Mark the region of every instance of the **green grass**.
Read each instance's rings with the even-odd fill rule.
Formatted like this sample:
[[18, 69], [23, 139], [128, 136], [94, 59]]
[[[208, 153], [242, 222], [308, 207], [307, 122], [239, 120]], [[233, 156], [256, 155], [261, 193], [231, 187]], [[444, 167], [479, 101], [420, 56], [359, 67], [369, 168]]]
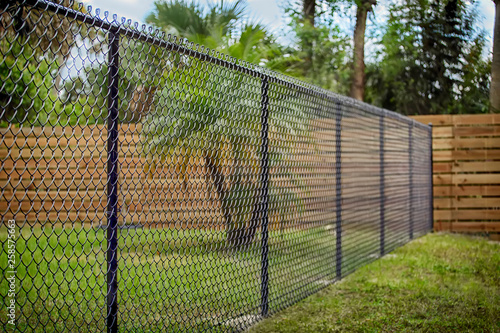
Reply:
[[[499, 331], [500, 283], [499, 246], [481, 240], [449, 235], [431, 235], [417, 240], [382, 259], [360, 269], [341, 282], [283, 312], [277, 312], [303, 296], [317, 291], [335, 278], [335, 235], [327, 228], [319, 226], [314, 228], [270, 232], [269, 275], [269, 306], [275, 317], [251, 329], [258, 332], [265, 331], [299, 332], [358, 331], [376, 332], [383, 331]], [[239, 321], [258, 319], [260, 300], [261, 257], [259, 237], [251, 248], [237, 253], [226, 251], [225, 231], [154, 229], [119, 230], [119, 299], [119, 326], [121, 332], [181, 331], [192, 332], [207, 330], [213, 332], [233, 330]], [[18, 264], [17, 269], [17, 330], [30, 332], [77, 331], [100, 332], [105, 327], [106, 307], [106, 247], [105, 230], [76, 227], [17, 228], [21, 233], [17, 241]], [[376, 259], [378, 251], [378, 236], [370, 230], [349, 229], [344, 236], [344, 268], [351, 270]], [[0, 280], [0, 295], [6, 303], [7, 281]], [[0, 241], [5, 248], [7, 234], [5, 228], [0, 228]], [[6, 270], [5, 250], [0, 265], [2, 272]], [[0, 311], [1, 323], [5, 325], [5, 306]]]
[[494, 243], [484, 239], [452, 234], [430, 234], [410, 243], [381, 259], [361, 268], [341, 281], [328, 287], [293, 306], [261, 322], [249, 330], [253, 333], [278, 332], [452, 332], [500, 332], [500, 243]]
[[[261, 261], [260, 238], [256, 239], [252, 247], [244, 251], [234, 253], [226, 250], [225, 231], [153, 229], [119, 229], [118, 303], [120, 331], [142, 332], [172, 330], [199, 331], [207, 328], [214, 332], [231, 329], [235, 324], [228, 324], [223, 320], [259, 314]], [[22, 227], [16, 244], [19, 263], [16, 276], [18, 282], [16, 300], [18, 307], [16, 327], [18, 331], [38, 332], [47, 331], [77, 331], [83, 328], [89, 332], [100, 332], [105, 327], [106, 313], [106, 248], [105, 231], [80, 227], [49, 227], [43, 228]], [[271, 279], [269, 287], [271, 296], [270, 307], [277, 308], [283, 299], [296, 297], [289, 292], [299, 285], [310, 285], [310, 280], [333, 277], [335, 270], [331, 256], [335, 254], [335, 239], [324, 227], [282, 233], [276, 230], [270, 233], [269, 271], [271, 275], [286, 272], [286, 279]], [[8, 287], [6, 279], [1, 279], [0, 284], [0, 296], [5, 304]], [[5, 249], [7, 234], [6, 227], [1, 227], [0, 240]], [[0, 268], [5, 273], [7, 262], [3, 250]], [[6, 310], [4, 305], [0, 310], [1, 322], [5, 326]], [[310, 251], [312, 246], [320, 254]]]

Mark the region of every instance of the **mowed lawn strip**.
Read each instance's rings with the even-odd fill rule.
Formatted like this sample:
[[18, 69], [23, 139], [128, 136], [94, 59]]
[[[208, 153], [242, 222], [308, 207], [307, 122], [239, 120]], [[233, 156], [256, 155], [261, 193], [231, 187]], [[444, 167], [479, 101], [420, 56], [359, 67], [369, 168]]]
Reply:
[[302, 301], [296, 305], [276, 314], [248, 330], [253, 333], [276, 332], [500, 332], [500, 244], [477, 237], [453, 234], [438, 233], [422, 237], [398, 249], [379, 260], [361, 268], [341, 281]]

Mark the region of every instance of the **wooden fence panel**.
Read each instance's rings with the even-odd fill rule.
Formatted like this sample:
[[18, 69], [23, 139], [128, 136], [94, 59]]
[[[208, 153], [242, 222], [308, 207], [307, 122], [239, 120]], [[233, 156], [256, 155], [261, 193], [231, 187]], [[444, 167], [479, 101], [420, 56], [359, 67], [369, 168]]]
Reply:
[[[15, 218], [36, 222], [76, 221], [98, 223], [105, 223], [106, 199], [106, 144], [107, 130], [105, 126], [96, 125], [85, 128], [22, 128], [0, 129], [3, 139], [0, 151], [0, 184], [3, 189], [0, 206], [3, 219]], [[458, 115], [414, 116], [416, 120], [426, 123], [433, 123], [435, 222], [435, 230], [444, 230], [474, 232], [496, 232], [500, 221], [500, 115]], [[221, 214], [212, 190], [204, 177], [204, 162], [199, 158], [189, 164], [187, 172], [191, 175], [187, 182], [179, 178], [176, 168], [162, 166], [152, 175], [146, 175], [147, 161], [140, 153], [140, 125], [123, 125], [120, 129], [120, 169], [122, 220], [133, 223], [161, 223], [171, 219], [189, 220], [194, 217], [221, 223]], [[346, 171], [342, 178], [346, 187], [345, 195], [350, 196], [346, 188], [362, 183], [367, 186], [360, 174], [352, 174], [350, 165], [355, 166], [356, 173], [367, 173], [378, 172], [378, 163], [367, 163], [378, 159], [378, 146], [377, 131], [356, 130], [355, 122], [343, 130], [342, 145], [349, 150], [341, 158]], [[324, 128], [315, 134], [321, 153], [310, 155], [307, 159], [316, 166], [315, 173], [308, 176], [308, 187], [331, 182], [331, 189], [335, 186], [333, 176], [334, 150], [332, 125], [325, 120]], [[405, 147], [398, 145], [399, 136], [387, 134], [388, 153], [386, 169], [392, 173], [405, 172], [404, 165], [396, 162], [406, 155]], [[212, 202], [210, 209], [198, 203]], [[311, 152], [311, 148], [306, 145], [303, 153]]]
[[450, 115], [414, 116], [413, 118], [425, 124], [433, 123], [434, 190], [435, 229], [439, 230], [463, 232], [481, 232], [492, 233], [500, 231], [500, 114], [487, 114], [483, 115]]
[[[61, 224], [82, 223], [93, 226], [106, 224], [107, 196], [107, 129], [105, 125], [96, 125], [83, 128], [44, 127], [0, 129], [3, 141], [0, 147], [0, 215], [3, 221], [14, 219], [19, 223]], [[200, 156], [191, 158], [185, 170], [186, 179], [182, 178], [174, 160], [170, 160], [152, 166], [141, 150], [141, 125], [120, 125], [119, 132], [119, 222], [127, 224], [156, 225], [174, 224], [179, 227], [223, 228], [224, 222], [218, 198], [211, 182], [207, 182], [204, 160]], [[319, 128], [314, 134], [316, 145], [305, 142], [295, 148], [294, 153], [298, 166], [293, 170], [302, 176], [304, 186], [316, 190], [311, 193], [294, 189], [304, 202], [305, 209], [301, 223], [306, 224], [311, 221], [326, 220], [326, 216], [333, 215], [331, 203], [335, 201], [335, 132], [325, 134], [334, 124], [325, 121], [315, 124]], [[281, 228], [283, 210], [271, 205], [269, 215], [270, 229]], [[271, 175], [283, 188], [292, 186], [287, 179], [280, 180], [280, 170], [270, 169]], [[360, 150], [344, 160], [356, 161], [367, 153]], [[348, 142], [350, 134], [344, 137]], [[290, 212], [295, 208], [287, 207]]]

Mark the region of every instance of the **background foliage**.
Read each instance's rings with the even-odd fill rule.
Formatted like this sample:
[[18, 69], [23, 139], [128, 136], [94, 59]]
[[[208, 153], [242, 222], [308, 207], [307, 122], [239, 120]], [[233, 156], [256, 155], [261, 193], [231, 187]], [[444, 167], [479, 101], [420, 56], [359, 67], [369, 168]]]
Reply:
[[[456, 0], [395, 0], [385, 3], [391, 15], [367, 35], [374, 51], [366, 57], [365, 101], [403, 114], [478, 113], [488, 112], [488, 99], [491, 71], [491, 56], [485, 52], [485, 32], [479, 29], [474, 1]], [[347, 17], [355, 12], [348, 9], [361, 3], [354, 1], [327, 0], [315, 2], [314, 21], [305, 20], [301, 8], [302, 2], [287, 4], [284, 14], [289, 18], [289, 27], [275, 36], [260, 24], [247, 19], [245, 3], [241, 0], [233, 2], [215, 2], [207, 7], [198, 2], [183, 0], [156, 0], [155, 9], [146, 17], [147, 22], [161, 30], [240, 59], [263, 66], [310, 82], [341, 94], [348, 94], [352, 71], [353, 44], [352, 33], [339, 25], [339, 17]], [[34, 50], [26, 36], [36, 36], [38, 27], [32, 21], [40, 16], [38, 12], [28, 13], [23, 9], [4, 14], [5, 25], [1, 32], [8, 36], [0, 46], [5, 60], [0, 65], [0, 75], [5, 83], [0, 90], [0, 103], [3, 107], [0, 119], [2, 127], [12, 123], [22, 123], [62, 125], [102, 123], [106, 117], [107, 67], [100, 61], [92, 61], [81, 70], [61, 82], [61, 71], [74, 48], [85, 43], [77, 43], [86, 39], [96, 59], [105, 59], [106, 45], [100, 41], [106, 37], [78, 26], [71, 26], [63, 19], [57, 24], [69, 33], [62, 34], [56, 27], [41, 35], [52, 38], [40, 40], [42, 48]], [[148, 109], [136, 111], [138, 103], [151, 103], [160, 86], [165, 85], [168, 75], [161, 69], [166, 64], [157, 51], [142, 52], [143, 45], [122, 41], [127, 44], [123, 50], [120, 92], [121, 99], [120, 110], [122, 121], [139, 122]], [[141, 64], [153, 65], [158, 70], [152, 75], [145, 69], [136, 68]], [[18, 59], [17, 66], [12, 67], [14, 59]], [[375, 6], [372, 17], [378, 14]]]

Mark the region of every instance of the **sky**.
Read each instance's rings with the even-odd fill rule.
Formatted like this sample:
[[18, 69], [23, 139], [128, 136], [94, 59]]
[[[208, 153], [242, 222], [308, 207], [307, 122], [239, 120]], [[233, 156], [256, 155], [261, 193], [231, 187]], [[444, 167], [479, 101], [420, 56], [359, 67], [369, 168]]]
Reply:
[[[103, 11], [108, 11], [112, 14], [116, 14], [120, 17], [124, 17], [140, 23], [144, 22], [146, 17], [154, 8], [154, 0], [83, 0], [85, 4], [90, 5], [94, 8], [99, 8]], [[247, 0], [249, 16], [255, 21], [263, 23], [273, 32], [278, 33], [286, 28], [286, 23], [282, 8], [287, 0]], [[485, 30], [488, 41], [488, 50], [492, 47], [492, 40], [495, 8], [492, 0], [478, 0], [479, 7], [478, 7], [480, 19]], [[354, 27], [354, 17], [350, 24]], [[201, 0], [202, 2], [207, 0]]]
[[[104, 11], [108, 11], [112, 14], [116, 14], [120, 17], [124, 17], [140, 23], [145, 22], [145, 18], [154, 8], [154, 0], [83, 0], [82, 2], [95, 8], [100, 8]], [[282, 0], [246, 0], [250, 16], [252, 18], [259, 22], [261, 22], [273, 30], [275, 29], [279, 29], [281, 24], [284, 23], [282, 18], [283, 14], [277, 2]], [[202, 3], [206, 3], [207, 0], [201, 0]]]

